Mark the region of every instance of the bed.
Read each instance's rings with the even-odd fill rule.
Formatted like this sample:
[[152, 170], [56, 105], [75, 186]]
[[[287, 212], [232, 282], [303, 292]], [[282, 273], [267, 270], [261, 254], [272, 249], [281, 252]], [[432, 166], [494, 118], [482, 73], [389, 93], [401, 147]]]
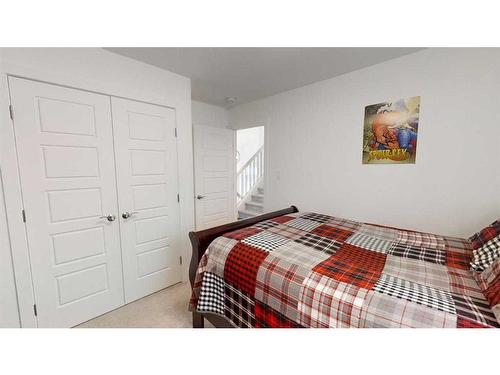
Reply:
[[203, 328], [205, 319], [217, 327], [268, 327], [295, 328], [383, 327], [422, 328], [455, 327], [461, 328], [498, 327], [498, 322], [469, 267], [472, 250], [469, 240], [357, 222], [316, 213], [300, 212], [294, 205], [286, 209], [206, 230], [189, 233], [194, 250], [190, 266], [190, 279], [193, 291], [189, 307], [193, 314], [193, 327]]

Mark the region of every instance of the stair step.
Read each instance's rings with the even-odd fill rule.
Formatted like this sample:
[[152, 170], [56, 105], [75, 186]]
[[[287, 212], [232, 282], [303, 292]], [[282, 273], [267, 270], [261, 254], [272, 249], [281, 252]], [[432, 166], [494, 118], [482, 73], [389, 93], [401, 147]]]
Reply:
[[247, 202], [246, 204], [245, 202], [245, 209], [247, 210], [254, 211], [260, 213], [264, 212], [263, 211], [263, 205], [260, 203], [251, 202]]
[[240, 220], [256, 216], [260, 213], [252, 212], [254, 211], [243, 210], [239, 210], [238, 213], [238, 219]]
[[259, 194], [263, 195], [264, 193], [264, 188], [260, 187], [258, 187], [257, 190]]
[[251, 197], [251, 202], [254, 203], [263, 203], [264, 197], [264, 195], [262, 194], [252, 194]]

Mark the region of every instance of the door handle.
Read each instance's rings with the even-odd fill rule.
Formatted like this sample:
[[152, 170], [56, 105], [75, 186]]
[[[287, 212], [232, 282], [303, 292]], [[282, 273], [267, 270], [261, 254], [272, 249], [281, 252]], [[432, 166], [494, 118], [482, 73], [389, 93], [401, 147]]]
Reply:
[[115, 215], [109, 214], [111, 215], [101, 216], [99, 217], [102, 219], [106, 219], [110, 222], [111, 222], [115, 221], [116, 217]]
[[122, 218], [125, 219], [127, 219], [134, 215], [135, 214], [139, 213], [137, 212], [125, 212], [122, 214]]
[[195, 197], [199, 200], [205, 198], [205, 196], [199, 195], [198, 195]]

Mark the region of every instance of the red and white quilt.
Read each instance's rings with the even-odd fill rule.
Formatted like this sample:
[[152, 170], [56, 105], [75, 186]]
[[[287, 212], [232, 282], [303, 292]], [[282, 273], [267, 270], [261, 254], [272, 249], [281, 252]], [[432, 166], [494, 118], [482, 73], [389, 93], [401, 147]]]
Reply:
[[487, 301], [469, 269], [473, 248], [468, 240], [366, 224], [315, 213], [295, 213], [260, 222], [253, 226], [230, 232], [214, 240], [200, 261], [190, 304], [190, 310], [213, 313], [226, 317], [234, 326], [247, 327], [499, 327], [498, 323]]

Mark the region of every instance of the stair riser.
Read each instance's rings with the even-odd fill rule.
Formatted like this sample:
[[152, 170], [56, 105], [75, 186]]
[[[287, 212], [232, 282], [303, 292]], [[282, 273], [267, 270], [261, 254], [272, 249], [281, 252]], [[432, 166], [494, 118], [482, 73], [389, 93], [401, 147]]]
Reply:
[[251, 198], [251, 202], [259, 203], [263, 203], [264, 199], [263, 200], [263, 196], [252, 195]]
[[252, 217], [255, 215], [246, 214], [248, 213], [238, 212], [238, 219], [240, 220]]
[[254, 211], [260, 213], [264, 212], [263, 211], [263, 207], [261, 206], [250, 203], [246, 203], [245, 205], [245, 209], [248, 210]]

